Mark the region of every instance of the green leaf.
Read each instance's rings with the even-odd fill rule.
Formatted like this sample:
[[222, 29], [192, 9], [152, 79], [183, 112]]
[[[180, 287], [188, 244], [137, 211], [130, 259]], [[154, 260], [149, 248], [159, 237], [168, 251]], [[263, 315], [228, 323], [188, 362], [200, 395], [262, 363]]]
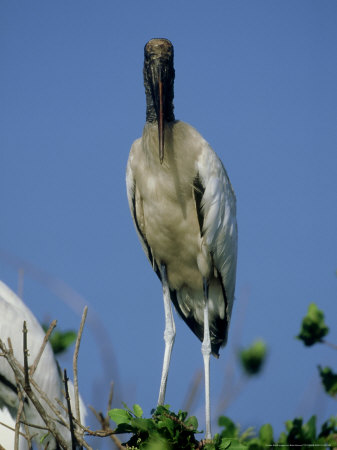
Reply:
[[307, 439], [313, 443], [316, 437], [316, 416], [312, 416], [308, 421], [303, 427], [306, 439]]
[[278, 444], [282, 444], [282, 446], [283, 446], [287, 444], [287, 436], [285, 432], [281, 432], [280, 436], [279, 437]]
[[318, 437], [328, 437], [328, 436], [333, 434], [337, 434], [337, 417], [331, 416], [329, 420], [328, 420], [322, 424], [321, 431]]
[[336, 374], [328, 367], [323, 368], [320, 366], [318, 366], [319, 371], [322, 383], [326, 392], [330, 395], [333, 396], [337, 395], [337, 374]]
[[164, 419], [159, 421], [157, 424], [158, 429], [166, 429], [168, 432], [171, 438], [173, 438], [175, 434], [175, 426], [174, 422], [170, 419], [168, 418], [164, 418]]
[[130, 422], [133, 427], [141, 431], [148, 431], [148, 432], [152, 431], [156, 428], [154, 423], [152, 419], [140, 418], [132, 418]]
[[161, 437], [156, 436], [151, 438], [150, 437], [149, 441], [146, 446], [146, 450], [167, 450], [171, 449], [171, 447], [167, 441], [167, 440]]
[[239, 441], [239, 439], [233, 438], [235, 439], [230, 439], [230, 444], [227, 448], [229, 449], [227, 450], [246, 450], [248, 447], [244, 444]]
[[181, 410], [179, 410], [178, 415], [179, 421], [180, 419], [183, 423], [184, 422], [187, 416], [187, 412], [185, 412]]
[[254, 439], [250, 439], [249, 442], [246, 443], [248, 447], [248, 450], [264, 450], [269, 447], [269, 446], [261, 444], [261, 443], [260, 439], [256, 438], [252, 438]]
[[273, 430], [271, 425], [270, 424], [266, 424], [262, 426], [261, 427], [259, 431], [259, 436], [263, 444], [267, 445], [271, 445], [273, 442]]
[[254, 435], [254, 427], [250, 427], [248, 428], [241, 434], [240, 439], [242, 441], [244, 441], [250, 438]]
[[328, 334], [329, 330], [324, 321], [324, 313], [318, 309], [315, 303], [310, 303], [308, 310], [307, 315], [303, 318], [300, 332], [297, 338], [303, 341], [306, 346], [309, 346], [322, 342], [324, 336]]
[[155, 415], [168, 414], [170, 413], [169, 409], [169, 405], [158, 405], [156, 409], [154, 410], [152, 414]]
[[262, 339], [257, 340], [248, 348], [240, 351], [239, 355], [241, 364], [244, 371], [247, 375], [255, 375], [259, 373], [265, 361], [267, 352], [267, 346]]
[[125, 402], [122, 402], [123, 407], [124, 405], [125, 410], [129, 412], [131, 417], [133, 414], [133, 412], [128, 406]]
[[231, 444], [231, 439], [227, 438], [223, 438], [221, 441], [220, 445], [220, 449], [223, 450], [225, 450], [229, 448]]
[[127, 411], [122, 409], [114, 408], [115, 409], [111, 409], [108, 413], [109, 417], [118, 425], [124, 423], [130, 423], [131, 418], [132, 418], [131, 414]]
[[220, 426], [224, 428], [224, 429], [221, 433], [221, 437], [224, 438], [232, 438], [237, 437], [238, 433], [237, 428], [233, 421], [227, 417], [225, 416], [220, 416], [218, 420], [219, 427]]
[[195, 416], [191, 416], [185, 421], [185, 425], [189, 427], [194, 430], [197, 430], [198, 428], [198, 422], [196, 417]]
[[134, 404], [133, 407], [133, 411], [136, 417], [141, 418], [143, 414], [143, 410], [142, 409], [138, 404]]
[[[292, 421], [287, 421], [286, 426], [288, 433], [286, 437], [286, 441], [288, 445], [298, 446], [306, 444], [311, 444], [315, 442], [316, 438], [316, 417], [312, 416], [306, 424], [303, 424], [302, 418], [296, 418]], [[281, 443], [279, 439], [279, 443]]]

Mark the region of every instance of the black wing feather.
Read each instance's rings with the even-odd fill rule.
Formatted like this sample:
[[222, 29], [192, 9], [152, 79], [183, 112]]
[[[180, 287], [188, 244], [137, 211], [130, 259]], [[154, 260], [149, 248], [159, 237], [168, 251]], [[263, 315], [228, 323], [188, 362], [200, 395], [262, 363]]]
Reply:
[[203, 231], [204, 215], [201, 204], [202, 198], [204, 194], [205, 190], [205, 188], [202, 183], [199, 173], [198, 173], [193, 181], [194, 197], [195, 201], [198, 220], [200, 232], [201, 236], [203, 236]]

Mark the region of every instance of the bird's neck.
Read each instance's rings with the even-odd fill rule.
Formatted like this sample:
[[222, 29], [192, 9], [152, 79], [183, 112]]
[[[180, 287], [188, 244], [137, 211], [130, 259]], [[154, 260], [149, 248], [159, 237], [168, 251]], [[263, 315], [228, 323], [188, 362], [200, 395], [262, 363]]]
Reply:
[[[145, 86], [146, 98], [146, 122], [152, 123], [157, 122], [157, 114], [155, 104], [151, 90], [149, 86]], [[171, 95], [166, 95], [164, 103], [164, 122], [171, 122], [175, 120], [174, 112], [173, 97], [173, 91]]]

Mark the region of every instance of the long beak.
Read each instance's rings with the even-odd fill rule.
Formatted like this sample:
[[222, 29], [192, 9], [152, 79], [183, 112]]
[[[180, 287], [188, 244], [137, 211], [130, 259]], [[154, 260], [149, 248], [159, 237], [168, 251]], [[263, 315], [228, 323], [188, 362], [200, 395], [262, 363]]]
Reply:
[[159, 145], [159, 157], [161, 165], [163, 163], [164, 155], [164, 122], [163, 101], [163, 84], [161, 78], [159, 81], [159, 112], [158, 123]]

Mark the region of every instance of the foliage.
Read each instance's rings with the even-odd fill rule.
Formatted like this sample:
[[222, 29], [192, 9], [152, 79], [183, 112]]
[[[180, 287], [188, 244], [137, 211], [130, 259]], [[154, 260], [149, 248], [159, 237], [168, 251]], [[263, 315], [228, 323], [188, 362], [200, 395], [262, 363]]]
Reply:
[[236, 449], [259, 450], [274, 446], [276, 447], [281, 446], [287, 448], [294, 446], [301, 446], [302, 450], [306, 448], [306, 444], [311, 446], [315, 445], [315, 448], [326, 448], [327, 445], [336, 445], [337, 419], [333, 417], [322, 425], [321, 432], [317, 435], [316, 428], [316, 417], [312, 416], [307, 423], [303, 424], [302, 418], [296, 418], [292, 421], [286, 421], [286, 431], [282, 432], [278, 440], [274, 440], [272, 427], [269, 423], [263, 425], [256, 436], [251, 428], [247, 430], [240, 435], [240, 429], [228, 417], [220, 417], [219, 424], [224, 427], [223, 431], [219, 434], [215, 435], [212, 449], [216, 450], [225, 449]]
[[265, 361], [267, 352], [267, 347], [264, 341], [260, 339], [258, 339], [248, 348], [240, 351], [239, 356], [242, 367], [244, 371], [247, 375], [255, 375], [259, 373]]
[[109, 417], [118, 425], [114, 433], [131, 433], [133, 434], [129, 441], [124, 445], [128, 448], [135, 449], [163, 450], [177, 448], [184, 450], [196, 448], [197, 441], [194, 436], [195, 433], [201, 433], [197, 430], [198, 424], [197, 419], [193, 416], [187, 418], [187, 412], [180, 411], [176, 414], [170, 411], [168, 405], [164, 406], [159, 406], [152, 412], [152, 418], [144, 418], [142, 408], [138, 405], [134, 405], [132, 410], [124, 404], [124, 409], [113, 409], [109, 411]]
[[[180, 411], [176, 414], [169, 410], [169, 406], [158, 406], [156, 410], [152, 410], [152, 417], [144, 418], [142, 408], [138, 405], [134, 405], [131, 411], [124, 403], [124, 409], [113, 409], [109, 411], [109, 416], [118, 425], [113, 433], [132, 433], [131, 437], [125, 445], [128, 449], [161, 450], [186, 449], [227, 450], [262, 450], [272, 447], [280, 447], [289, 448], [297, 446], [304, 450], [314, 447], [320, 449], [337, 448], [337, 417], [332, 417], [321, 425], [321, 430], [317, 429], [316, 418], [314, 414], [305, 424], [300, 417], [285, 422], [285, 430], [275, 439], [272, 426], [268, 423], [261, 426], [257, 433], [251, 427], [241, 433], [240, 427], [229, 418], [224, 416], [220, 417], [218, 423], [221, 430], [216, 434], [211, 442], [202, 440], [198, 441], [195, 434], [204, 432], [197, 431], [198, 423], [194, 416], [187, 418], [187, 412]], [[324, 321], [324, 315], [313, 302], [309, 307], [307, 315], [303, 319], [300, 333], [297, 337], [303, 341], [305, 345], [309, 346], [323, 341], [329, 330]], [[259, 373], [265, 361], [267, 353], [267, 347], [264, 341], [258, 339], [248, 348], [240, 351], [239, 356], [243, 371], [250, 376]], [[332, 396], [337, 396], [337, 375], [328, 367], [323, 368], [318, 366], [323, 385], [327, 393]]]
[[292, 446], [299, 446], [303, 449], [308, 449], [314, 445], [316, 449], [331, 447], [336, 447], [337, 439], [337, 417], [332, 417], [322, 425], [321, 430], [317, 433], [316, 417], [312, 416], [306, 424], [301, 417], [286, 421], [286, 429], [275, 441], [272, 427], [269, 423], [261, 426], [256, 436], [252, 427], [241, 433], [240, 426], [235, 424], [229, 417], [220, 416], [218, 423], [222, 430], [214, 436], [212, 442], [198, 441], [194, 435], [203, 432], [197, 431], [198, 423], [195, 417], [187, 417], [187, 412], [180, 411], [176, 414], [169, 410], [169, 406], [158, 406], [156, 410], [152, 410], [152, 418], [144, 418], [142, 408], [138, 405], [134, 405], [132, 411], [124, 403], [124, 409], [113, 409], [109, 411], [109, 416], [117, 425], [114, 433], [133, 433], [128, 442], [124, 444], [128, 449], [159, 450], [190, 449], [204, 448], [206, 450], [263, 450], [271, 446], [288, 448]]
[[310, 303], [307, 314], [302, 321], [300, 333], [297, 338], [303, 341], [306, 346], [311, 346], [317, 343], [323, 342], [323, 337], [328, 334], [329, 330], [324, 321], [324, 313], [318, 309], [315, 303]]
[[[77, 337], [77, 333], [73, 330], [63, 331], [54, 330], [52, 334], [49, 339], [49, 341], [52, 347], [53, 351], [55, 355], [59, 355], [69, 349], [69, 348], [75, 341]], [[48, 331], [49, 326], [43, 323], [42, 327], [46, 333], [47, 329]]]
[[328, 367], [323, 368], [320, 366], [318, 366], [319, 371], [324, 388], [327, 393], [332, 396], [336, 396], [337, 394], [337, 374], [333, 373], [333, 371]]
[[[306, 346], [310, 346], [318, 342], [326, 342], [322, 339], [329, 333], [329, 329], [324, 322], [324, 315], [322, 311], [317, 308], [316, 304], [312, 303], [309, 306], [307, 315], [303, 318], [300, 334], [296, 337], [303, 341]], [[326, 393], [333, 397], [337, 395], [337, 374], [334, 373], [330, 367], [323, 368], [319, 365], [318, 368], [322, 383]]]

